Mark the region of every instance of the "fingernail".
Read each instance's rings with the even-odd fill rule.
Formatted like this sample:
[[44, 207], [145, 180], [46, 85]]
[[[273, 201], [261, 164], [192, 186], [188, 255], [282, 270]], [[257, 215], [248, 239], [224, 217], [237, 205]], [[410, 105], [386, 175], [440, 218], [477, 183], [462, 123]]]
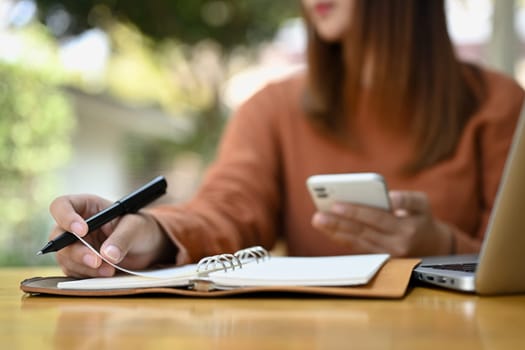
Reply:
[[83, 225], [80, 223], [75, 221], [71, 224], [70, 229], [71, 232], [76, 234], [79, 235], [82, 233], [83, 229]]
[[324, 226], [328, 223], [328, 219], [325, 215], [320, 213], [316, 213], [314, 216], [313, 220], [316, 225]]
[[401, 195], [400, 193], [395, 191], [391, 191], [389, 194], [390, 196], [390, 200], [393, 207], [400, 207], [401, 205]]
[[119, 248], [114, 245], [108, 245], [110, 246], [106, 246], [103, 251], [104, 255], [114, 262], [119, 262], [121, 257], [121, 252]]
[[337, 214], [344, 214], [346, 209], [345, 208], [343, 205], [339, 204], [334, 204], [331, 209], [332, 211], [333, 212]]
[[114, 270], [111, 266], [105, 265], [98, 269], [98, 271], [99, 275], [103, 277], [109, 277], [113, 276], [114, 272]]
[[91, 254], [85, 254], [83, 257], [83, 263], [92, 268], [97, 268], [98, 262], [98, 261], [97, 257]]

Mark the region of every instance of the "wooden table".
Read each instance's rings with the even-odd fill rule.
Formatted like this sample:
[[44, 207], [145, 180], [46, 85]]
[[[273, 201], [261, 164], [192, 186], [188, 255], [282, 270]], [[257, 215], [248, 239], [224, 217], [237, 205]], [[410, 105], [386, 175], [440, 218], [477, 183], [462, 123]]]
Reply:
[[0, 346], [4, 349], [200, 349], [377, 349], [525, 349], [525, 295], [497, 297], [481, 297], [421, 287], [412, 288], [403, 300], [376, 300], [312, 297], [285, 294], [265, 296], [205, 299], [170, 297], [83, 298], [26, 296], [19, 289], [19, 282], [27, 277], [56, 275], [60, 273], [57, 269], [4, 268], [0, 270], [2, 282], [0, 288]]

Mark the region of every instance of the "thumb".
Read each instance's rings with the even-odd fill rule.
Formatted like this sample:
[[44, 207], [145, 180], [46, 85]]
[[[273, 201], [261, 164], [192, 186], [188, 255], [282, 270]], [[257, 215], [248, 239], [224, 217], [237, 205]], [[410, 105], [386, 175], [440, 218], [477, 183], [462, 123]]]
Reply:
[[390, 197], [391, 203], [394, 211], [404, 211], [410, 213], [418, 214], [427, 212], [430, 208], [427, 195], [423, 192], [415, 191], [390, 191], [389, 195]]
[[111, 263], [117, 264], [122, 260], [124, 256], [123, 251], [117, 244], [113, 244], [108, 242], [109, 238], [108, 240], [106, 240], [101, 249], [100, 252], [104, 258], [108, 259]]
[[[122, 262], [128, 254], [133, 254], [133, 262], [125, 261], [134, 266], [145, 264], [144, 259], [152, 254], [153, 248], [158, 240], [153, 239], [156, 236], [151, 234], [153, 230], [153, 224], [156, 225], [155, 221], [147, 216], [140, 213], [124, 215], [118, 222], [102, 245], [100, 249], [101, 254], [111, 262], [115, 264]], [[138, 256], [142, 256], [143, 259], [139, 259]]]
[[111, 263], [117, 264], [123, 260], [136, 241], [138, 236], [136, 232], [137, 223], [135, 219], [136, 215], [129, 215], [129, 214], [122, 217], [102, 245], [100, 249], [100, 252], [104, 258], [108, 259]]

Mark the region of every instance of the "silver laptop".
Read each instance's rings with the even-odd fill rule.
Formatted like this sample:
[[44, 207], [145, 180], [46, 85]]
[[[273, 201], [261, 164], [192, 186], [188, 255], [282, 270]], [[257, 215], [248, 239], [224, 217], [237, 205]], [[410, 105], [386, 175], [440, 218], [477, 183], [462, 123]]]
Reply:
[[483, 244], [479, 255], [464, 255], [433, 257], [424, 258], [420, 264], [412, 272], [415, 279], [443, 287], [468, 292], [473, 292], [484, 295], [490, 295], [525, 292], [525, 108], [524, 106], [514, 135], [513, 142], [505, 166], [494, 208], [492, 212]]

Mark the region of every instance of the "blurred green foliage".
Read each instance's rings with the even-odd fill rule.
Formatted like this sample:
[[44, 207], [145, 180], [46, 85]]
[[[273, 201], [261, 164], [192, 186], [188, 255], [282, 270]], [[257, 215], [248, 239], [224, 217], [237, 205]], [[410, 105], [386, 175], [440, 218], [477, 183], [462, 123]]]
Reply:
[[101, 0], [35, 0], [40, 10], [39, 14], [42, 21], [49, 24], [51, 18], [64, 9], [71, 17], [69, 25], [57, 34], [61, 36], [75, 35], [95, 26], [104, 27], [112, 17], [123, 23], [131, 23], [135, 26], [145, 35], [158, 42], [164, 39], [175, 38], [189, 44], [194, 44], [204, 40], [214, 40], [227, 50], [240, 46], [251, 46], [271, 38], [283, 20], [297, 15], [299, 0], [293, 0], [157, 0], [135, 1]]
[[[284, 21], [299, 14], [299, 0], [286, 1], [276, 0], [255, 1], [235, 0], [181, 0], [171, 1], [159, 0], [137, 1], [99, 0], [34, 0], [38, 7], [38, 17], [58, 39], [74, 36], [92, 28], [100, 28], [109, 36], [111, 43], [111, 53], [101, 91], [126, 103], [157, 106], [172, 116], [191, 118], [195, 127], [193, 133], [182, 142], [151, 140], [136, 141], [149, 156], [150, 161], [173, 158], [173, 154], [185, 150], [202, 154], [207, 162], [213, 157], [215, 147], [229, 112], [219, 97], [226, 81], [232, 76], [253, 63], [258, 45], [271, 40]], [[132, 144], [131, 154], [135, 157], [141, 152]]]
[[136, 135], [128, 140], [124, 156], [128, 167], [137, 177], [151, 177], [151, 169], [165, 169], [170, 167], [177, 156], [188, 152], [200, 155], [202, 162], [207, 163], [214, 157], [216, 145], [228, 116], [230, 112], [220, 99], [219, 94], [228, 77], [248, 63], [232, 64], [231, 61], [242, 62], [247, 52], [225, 55], [222, 46], [207, 40], [190, 46], [176, 39], [166, 39], [161, 43], [155, 44], [151, 38], [145, 37], [135, 26], [116, 22], [106, 30], [111, 42], [112, 51], [102, 84], [104, 93], [131, 106], [149, 106], [165, 111], [170, 118], [186, 119], [192, 126], [183, 138], [161, 139]]
[[194, 115], [213, 103], [215, 82], [213, 78], [215, 70], [222, 69], [219, 62], [201, 64], [202, 56], [208, 56], [217, 61], [221, 59], [221, 47], [204, 42], [194, 46], [185, 45], [174, 39], [165, 40], [161, 45], [156, 45], [133, 26], [122, 24], [117, 22], [106, 30], [111, 42], [112, 51], [105, 74], [104, 88], [108, 94], [113, 96], [132, 105], [156, 105], [173, 116], [182, 115]]
[[47, 208], [54, 192], [56, 169], [65, 163], [70, 153], [70, 134], [75, 124], [69, 103], [58, 85], [59, 81], [56, 68], [42, 68], [45, 60], [33, 64], [31, 69], [26, 63], [31, 57], [25, 56], [15, 64], [0, 62], [0, 241], [0, 265], [42, 264], [43, 259], [35, 260], [35, 253], [46, 240], [49, 230]]

